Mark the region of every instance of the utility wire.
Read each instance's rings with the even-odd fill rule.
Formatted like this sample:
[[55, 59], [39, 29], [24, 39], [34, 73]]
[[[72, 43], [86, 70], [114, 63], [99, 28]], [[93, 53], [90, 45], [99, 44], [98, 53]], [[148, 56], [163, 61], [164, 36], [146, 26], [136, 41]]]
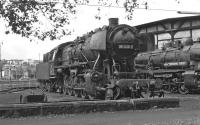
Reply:
[[[69, 4], [77, 6], [83, 6], [98, 7], [113, 8], [117, 8], [121, 9], [122, 8], [126, 8], [123, 6], [118, 6], [110, 5], [106, 5], [92, 4], [77, 3], [72, 3], [68, 2]], [[146, 3], [144, 8], [137, 7], [133, 8], [134, 10], [139, 9], [147, 10], [148, 12], [148, 10], [157, 11], [173, 11], [177, 12], [181, 10], [172, 9], [168, 9], [154, 8], [149, 8], [149, 7]], [[47, 4], [47, 2], [41, 2], [41, 3], [37, 1], [36, 0], [37, 3], [43, 5]], [[63, 4], [63, 2], [49, 2], [52, 3], [59, 4]], [[21, 2], [15, 2], [16, 4]]]
[[[167, 12], [171, 11], [172, 12], [176, 12], [180, 14], [199, 14], [200, 16], [200, 12], [185, 11], [182, 11], [174, 9], [168, 9], [154, 8], [149, 8], [147, 5], [143, 8], [137, 7], [133, 8], [134, 10], [138, 9], [145, 10], [149, 11], [147, 10], [154, 11], [169, 11]], [[121, 8], [119, 9], [124, 8], [126, 8], [121, 6], [106, 5], [91, 4], [82, 4], [78, 3], [73, 5], [81, 6], [85, 6], [98, 7], [114, 8]]]
[[[87, 6], [96, 7], [100, 7], [113, 8], [126, 8], [121, 6], [105, 5], [91, 4], [82, 4], [78, 3], [74, 5], [83, 6]], [[152, 10], [165, 11], [178, 11], [180, 10], [170, 9], [166, 9], [154, 8], [156, 9], [150, 8], [145, 8], [147, 7], [143, 8], [136, 7], [136, 8], [133, 9], [139, 9]]]

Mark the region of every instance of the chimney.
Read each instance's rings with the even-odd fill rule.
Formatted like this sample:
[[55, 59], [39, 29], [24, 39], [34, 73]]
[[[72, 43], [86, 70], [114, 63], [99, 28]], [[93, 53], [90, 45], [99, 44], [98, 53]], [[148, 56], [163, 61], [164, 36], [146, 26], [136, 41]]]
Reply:
[[114, 27], [114, 26], [118, 25], [118, 18], [109, 18], [109, 25], [110, 27]]

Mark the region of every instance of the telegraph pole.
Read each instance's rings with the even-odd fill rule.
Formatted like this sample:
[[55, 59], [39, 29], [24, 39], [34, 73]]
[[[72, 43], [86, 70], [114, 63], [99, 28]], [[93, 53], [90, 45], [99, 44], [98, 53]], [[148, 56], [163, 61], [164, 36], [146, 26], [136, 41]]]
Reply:
[[39, 64], [40, 62], [40, 52], [39, 54]]
[[0, 62], [1, 60], [1, 48], [2, 42], [1, 40], [0, 47]]
[[3, 40], [1, 40], [0, 45], [0, 66], [1, 64], [0, 69], [0, 80], [2, 77], [2, 73], [3, 63], [1, 58], [2, 54], [2, 50]]

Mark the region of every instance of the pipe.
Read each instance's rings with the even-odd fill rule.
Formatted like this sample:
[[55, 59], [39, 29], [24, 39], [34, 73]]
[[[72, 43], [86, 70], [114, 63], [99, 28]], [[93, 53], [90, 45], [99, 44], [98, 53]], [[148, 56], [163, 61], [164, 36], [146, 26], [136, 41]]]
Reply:
[[94, 70], [98, 61], [100, 57], [100, 53], [98, 53], [98, 56], [93, 67], [93, 71]]

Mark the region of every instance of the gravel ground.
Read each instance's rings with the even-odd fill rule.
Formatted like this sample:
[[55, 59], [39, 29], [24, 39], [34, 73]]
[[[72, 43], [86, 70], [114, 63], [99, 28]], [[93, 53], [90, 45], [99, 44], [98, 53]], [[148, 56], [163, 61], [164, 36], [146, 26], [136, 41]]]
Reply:
[[[15, 91], [10, 93], [0, 93], [0, 104], [9, 104], [20, 103], [20, 95], [24, 95], [35, 94], [35, 95], [39, 94], [43, 94], [44, 93], [41, 89], [35, 88], [37, 89], [28, 89], [20, 91], [16, 91], [15, 93]], [[83, 99], [75, 97], [64, 95], [56, 93], [49, 93], [45, 92], [46, 96], [47, 94], [48, 102], [64, 101], [70, 101], [83, 100]]]
[[31, 117], [12, 119], [0, 119], [0, 123], [4, 125], [200, 125], [200, 110], [188, 109], [179, 108], [175, 109], [165, 109], [134, 111], [130, 111], [110, 112], [96, 113], [86, 114], [64, 115], [54, 115], [43, 117], [39, 116], [35, 117]]

